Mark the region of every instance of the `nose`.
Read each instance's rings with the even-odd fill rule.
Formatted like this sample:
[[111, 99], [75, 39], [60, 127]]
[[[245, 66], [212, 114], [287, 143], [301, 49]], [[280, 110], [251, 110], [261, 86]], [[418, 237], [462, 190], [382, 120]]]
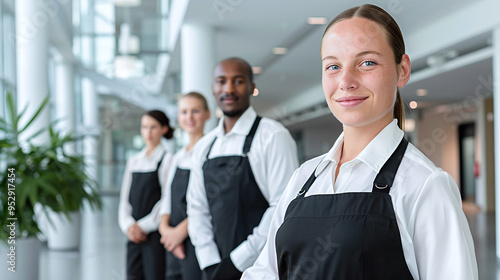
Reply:
[[346, 91], [354, 90], [358, 88], [359, 85], [357, 81], [356, 71], [350, 67], [346, 67], [343, 71], [340, 82], [339, 86], [341, 90]]
[[232, 81], [228, 81], [224, 84], [224, 88], [223, 89], [225, 94], [233, 94], [234, 92], [234, 85]]

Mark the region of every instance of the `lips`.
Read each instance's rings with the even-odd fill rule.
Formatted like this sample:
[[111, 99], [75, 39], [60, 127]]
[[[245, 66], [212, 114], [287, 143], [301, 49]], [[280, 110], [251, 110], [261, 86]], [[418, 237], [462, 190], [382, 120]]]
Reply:
[[368, 97], [364, 96], [344, 96], [346, 97], [341, 97], [337, 99], [335, 99], [336, 102], [343, 107], [347, 108], [351, 108], [356, 106], [360, 104], [365, 101]]
[[227, 104], [228, 103], [233, 103], [237, 101], [237, 97], [233, 96], [229, 96], [225, 95], [227, 96], [223, 96], [219, 99], [223, 102]]

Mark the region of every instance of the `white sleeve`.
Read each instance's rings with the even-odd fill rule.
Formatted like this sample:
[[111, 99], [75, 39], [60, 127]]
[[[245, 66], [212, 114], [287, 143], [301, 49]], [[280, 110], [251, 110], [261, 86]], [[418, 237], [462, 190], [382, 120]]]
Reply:
[[[147, 215], [137, 221], [138, 225], [145, 233], [149, 233], [153, 232], [157, 230], [161, 219], [160, 213], [160, 209], [162, 204], [161, 198], [154, 206], [151, 212]], [[163, 193], [168, 185], [168, 178], [169, 180], [168, 172], [170, 168], [172, 159], [172, 155], [169, 153], [163, 157], [163, 160], [158, 171], [158, 175], [161, 187]]]
[[204, 181], [202, 167], [204, 160], [202, 153], [198, 151], [199, 152], [193, 153], [193, 161], [187, 193], [187, 212], [189, 221], [188, 224], [188, 232], [195, 249], [196, 254], [201, 270], [211, 265], [219, 263], [221, 259], [217, 246], [214, 240], [213, 228], [211, 223], [211, 219], [208, 202], [204, 185]]
[[278, 272], [275, 240], [277, 231], [283, 222], [286, 210], [289, 204], [294, 198], [297, 192], [296, 188], [297, 186], [296, 178], [298, 171], [295, 171], [281, 199], [276, 207], [276, 210], [273, 216], [269, 227], [269, 231], [267, 237], [267, 241], [262, 251], [253, 266], [244, 271], [241, 280], [270, 280], [279, 279]]
[[266, 140], [263, 153], [266, 173], [265, 175], [266, 179], [265, 186], [260, 186], [266, 188], [269, 194], [269, 208], [265, 211], [259, 224], [247, 238], [247, 239], [231, 252], [230, 256], [233, 263], [238, 270], [243, 271], [253, 265], [265, 245], [271, 221], [278, 203], [294, 171], [298, 166], [298, 162], [295, 142], [287, 130], [280, 130], [276, 132], [267, 133], [264, 131], [261, 132]]
[[179, 154], [180, 152], [176, 153], [173, 158], [169, 168], [168, 175], [167, 183], [164, 185], [162, 185], [162, 194], [160, 210], [160, 217], [164, 215], [170, 215], [171, 211], [171, 187], [174, 176], [178, 166]]
[[128, 229], [135, 223], [135, 219], [132, 216], [132, 207], [129, 202], [129, 197], [132, 180], [132, 176], [130, 168], [131, 168], [131, 160], [128, 160], [126, 166], [122, 182], [122, 185], [120, 193], [120, 199], [118, 213], [118, 219], [119, 225], [123, 233], [127, 234]]
[[467, 220], [463, 212], [458, 187], [449, 174], [443, 171], [432, 173], [425, 183], [410, 215], [410, 223], [414, 228], [413, 240], [418, 270], [421, 280], [433, 279], [478, 280], [478, 272], [472, 237]]

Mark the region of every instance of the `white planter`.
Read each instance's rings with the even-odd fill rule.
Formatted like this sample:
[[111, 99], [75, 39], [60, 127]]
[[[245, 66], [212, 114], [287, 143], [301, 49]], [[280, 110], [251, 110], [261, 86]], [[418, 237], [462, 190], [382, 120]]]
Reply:
[[81, 219], [81, 215], [79, 211], [75, 211], [70, 213], [71, 221], [64, 214], [56, 213], [48, 210], [48, 215], [52, 223], [48, 222], [46, 225], [46, 230], [47, 244], [49, 249], [58, 250], [71, 250], [78, 249], [80, 245]]
[[[0, 279], [11, 280], [39, 280], [39, 258], [41, 247], [41, 242], [35, 238], [15, 238], [15, 244], [10, 244], [6, 245], [1, 242], [0, 249]], [[10, 271], [9, 268], [16, 271], [14, 272]], [[11, 245], [14, 250], [12, 251]]]

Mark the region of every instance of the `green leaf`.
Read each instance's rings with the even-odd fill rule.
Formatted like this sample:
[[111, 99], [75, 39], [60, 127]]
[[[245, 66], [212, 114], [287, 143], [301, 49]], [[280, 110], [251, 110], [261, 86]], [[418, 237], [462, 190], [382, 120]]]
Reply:
[[19, 133], [21, 133], [27, 129], [33, 121], [34, 121], [44, 108], [47, 103], [48, 103], [49, 99], [49, 97], [47, 96], [42, 103], [28, 123], [21, 129], [20, 129]]

